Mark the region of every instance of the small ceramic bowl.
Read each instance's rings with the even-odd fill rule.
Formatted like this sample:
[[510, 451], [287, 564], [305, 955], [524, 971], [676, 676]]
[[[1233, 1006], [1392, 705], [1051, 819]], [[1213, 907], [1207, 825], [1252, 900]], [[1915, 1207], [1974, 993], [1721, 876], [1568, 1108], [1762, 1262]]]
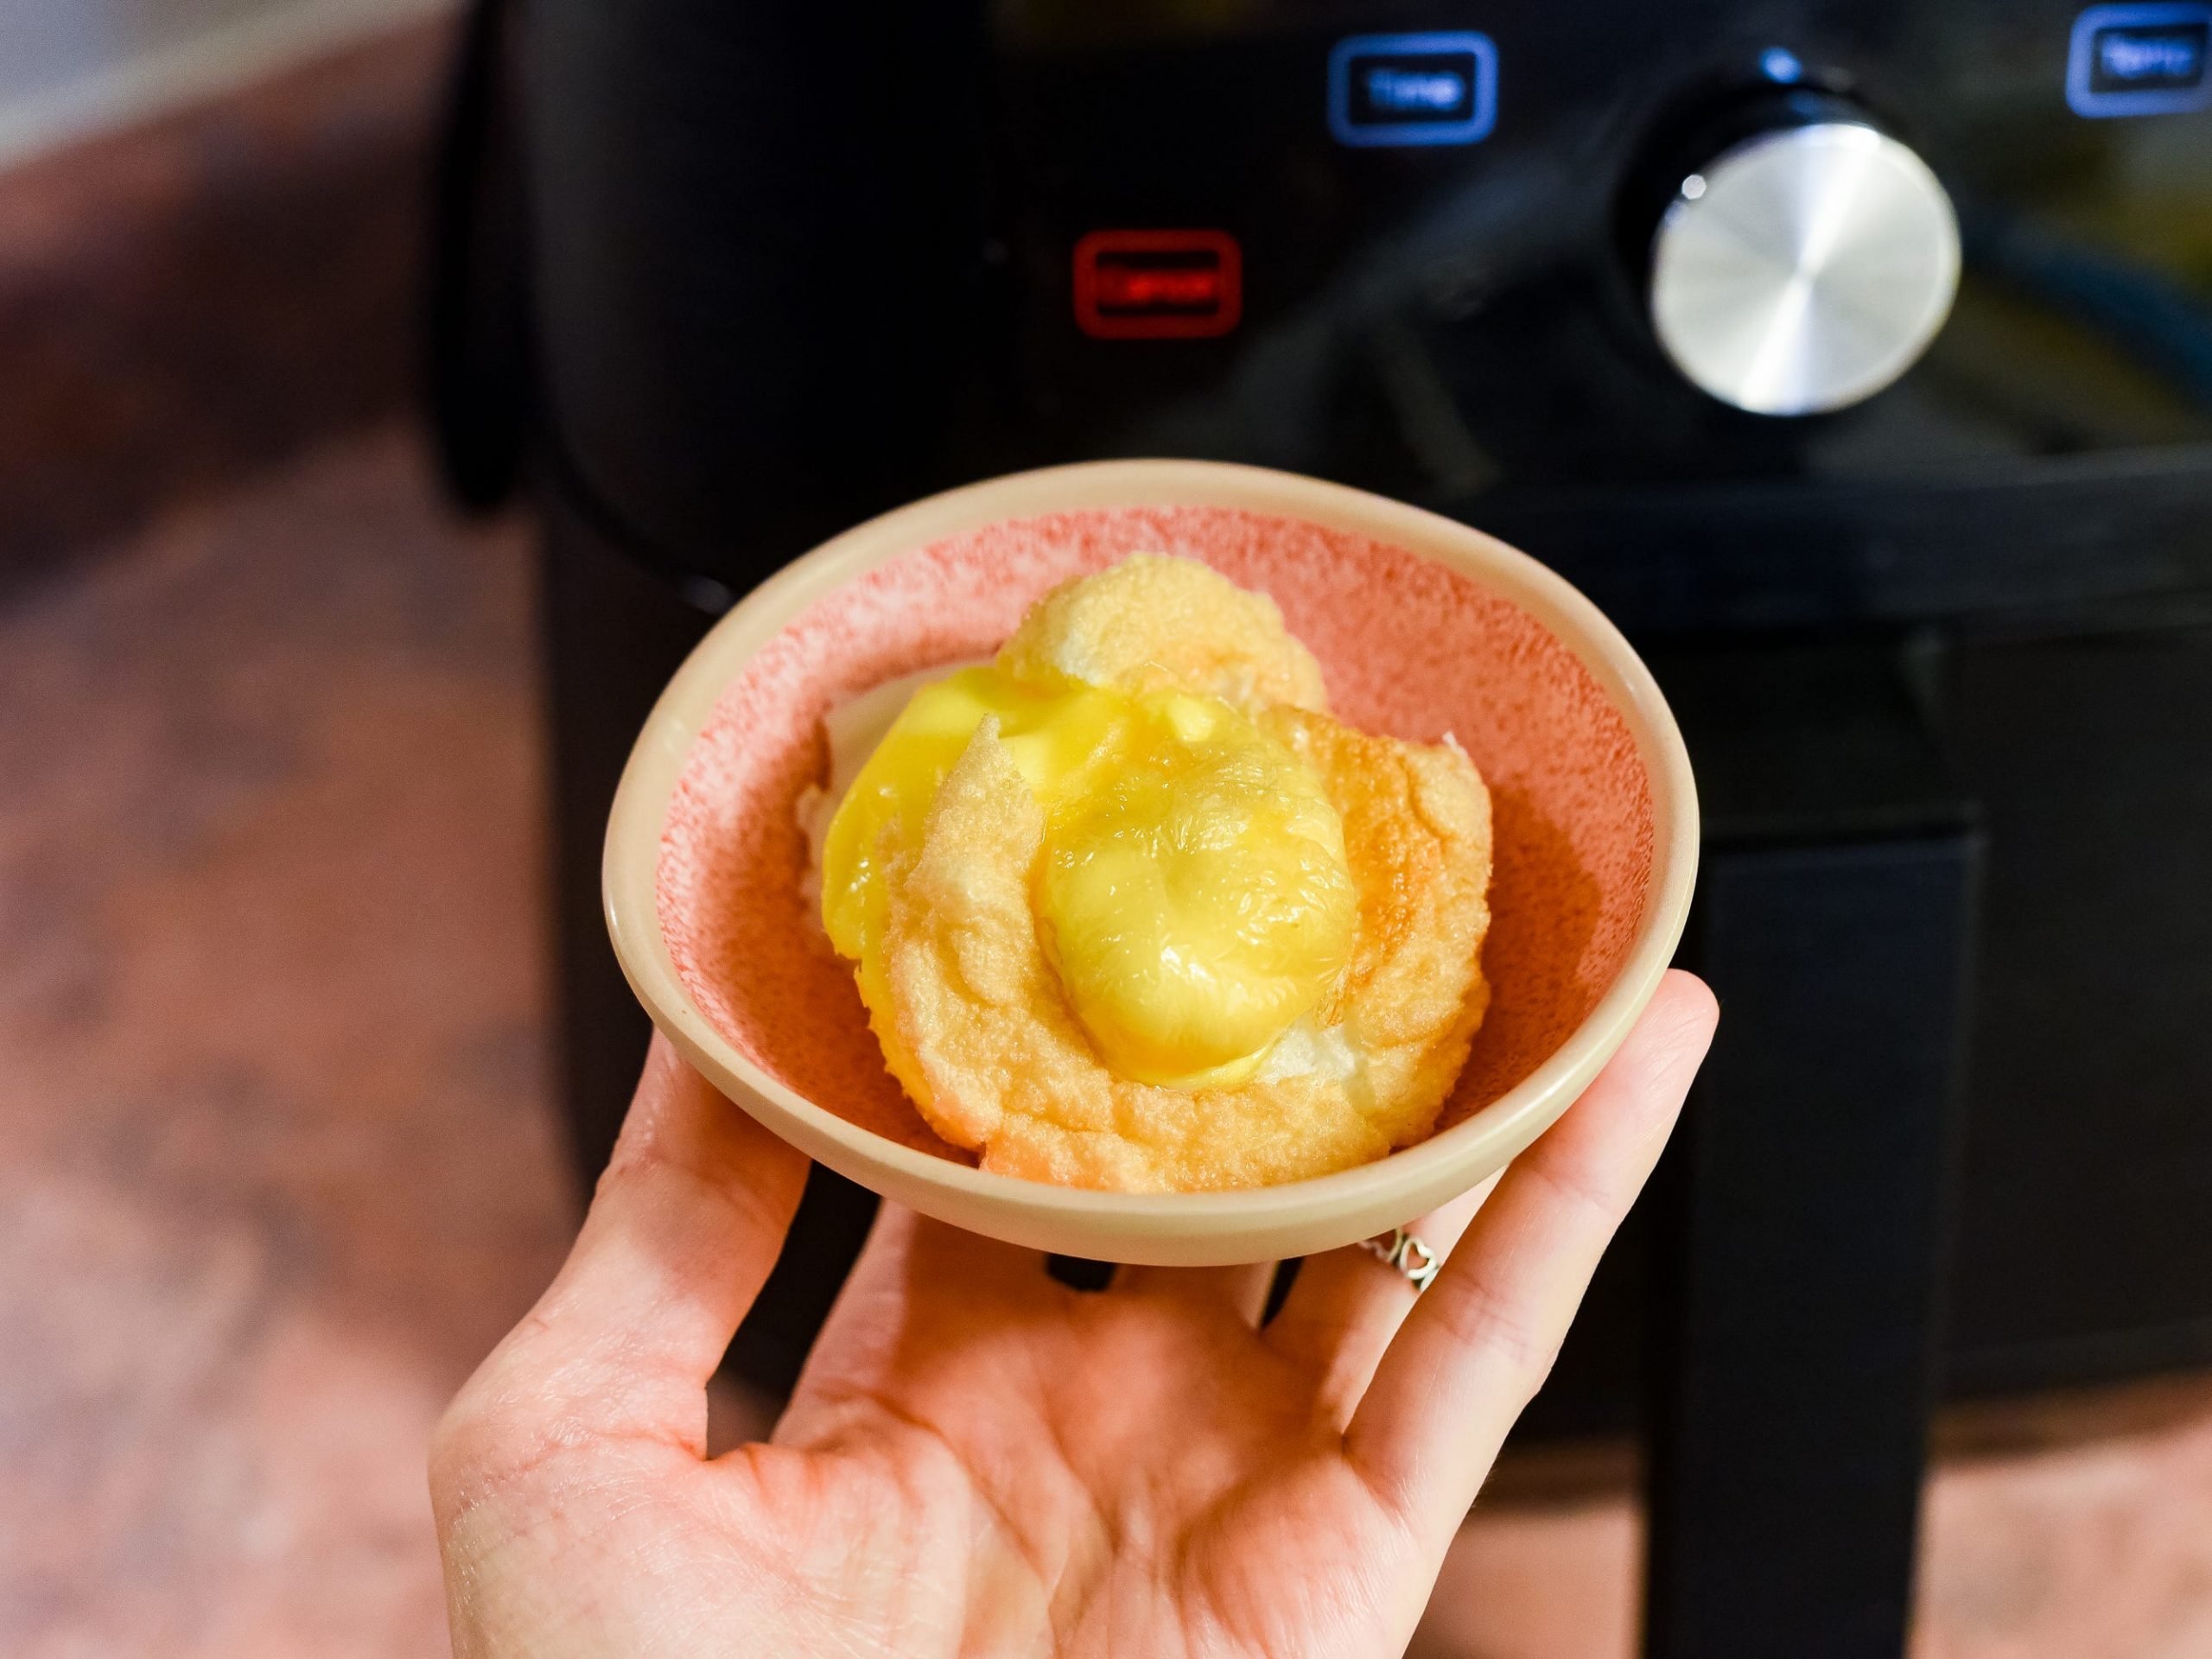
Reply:
[[[658, 1027], [733, 1102], [810, 1156], [877, 1193], [965, 1229], [1047, 1251], [1126, 1262], [1197, 1266], [1268, 1260], [1335, 1248], [1414, 1218], [1501, 1168], [1565, 1110], [1615, 1050], [1654, 992], [1684, 926], [1700, 839], [1694, 781], [1679, 732], [1649, 671], [1614, 627], [1565, 581], [1527, 556], [1461, 524], [1369, 494], [1290, 474], [1203, 462], [1127, 461], [1065, 467], [1002, 478], [922, 500], [852, 530], [804, 556], [745, 598], [709, 633], [664, 691], [632, 753], [611, 814], [603, 889], [613, 948]], [[1457, 1089], [1430, 1138], [1368, 1166], [1276, 1187], [1200, 1193], [1131, 1194], [1065, 1188], [988, 1173], [933, 1135], [887, 1073], [850, 976], [807, 919], [795, 800], [825, 769], [824, 711], [894, 675], [989, 655], [1046, 589], [1141, 549], [1186, 554], [1272, 597], [1324, 667], [1335, 713], [1354, 725], [1413, 741], [1459, 741], [1492, 790], [1496, 842], [1491, 927], [1483, 953], [1493, 999]]]

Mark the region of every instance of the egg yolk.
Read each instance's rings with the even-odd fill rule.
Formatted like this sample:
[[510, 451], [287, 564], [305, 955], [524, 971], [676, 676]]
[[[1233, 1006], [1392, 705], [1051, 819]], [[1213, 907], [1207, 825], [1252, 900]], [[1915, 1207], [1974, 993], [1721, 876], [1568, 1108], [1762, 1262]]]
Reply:
[[1281, 1033], [1327, 1000], [1350, 958], [1357, 906], [1338, 818], [1313, 768], [1226, 702], [1173, 689], [1131, 693], [1072, 683], [1041, 688], [990, 666], [961, 671], [916, 694], [855, 779], [832, 820], [823, 845], [823, 923], [834, 946], [858, 963], [857, 980], [893, 1073], [918, 1099], [927, 1099], [918, 1069], [893, 1032], [884, 957], [887, 861], [919, 849], [934, 794], [984, 719], [992, 718], [1017, 770], [1046, 812], [1046, 833], [1032, 892], [1040, 938], [1077, 1017], [1109, 1067], [1131, 1080], [1181, 1088], [1233, 1086], [1249, 1077]]

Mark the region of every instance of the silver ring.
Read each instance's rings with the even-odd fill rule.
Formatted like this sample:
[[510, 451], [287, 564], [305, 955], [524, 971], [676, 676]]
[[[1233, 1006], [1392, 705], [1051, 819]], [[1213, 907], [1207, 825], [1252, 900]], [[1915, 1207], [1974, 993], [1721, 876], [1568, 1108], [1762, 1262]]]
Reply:
[[1425, 1291], [1434, 1280], [1441, 1266], [1441, 1259], [1431, 1245], [1402, 1227], [1387, 1235], [1361, 1240], [1358, 1246], [1403, 1275], [1413, 1286], [1417, 1294]]

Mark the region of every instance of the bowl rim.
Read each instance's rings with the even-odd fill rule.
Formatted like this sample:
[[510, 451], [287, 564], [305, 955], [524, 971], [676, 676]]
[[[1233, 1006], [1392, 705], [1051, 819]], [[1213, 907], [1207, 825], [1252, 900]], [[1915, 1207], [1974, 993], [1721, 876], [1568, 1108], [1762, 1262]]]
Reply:
[[[1485, 1174], [1525, 1147], [1569, 1105], [1618, 1046], [1656, 989], [1683, 933], [1700, 846], [1698, 802], [1687, 747], [1655, 677], [1624, 636], [1588, 597], [1539, 561], [1459, 521], [1357, 489], [1273, 469], [1195, 460], [1127, 460], [1073, 463], [1001, 476], [920, 499], [836, 535], [760, 583], [712, 626], [662, 690], [635, 741], [615, 792], [602, 857], [602, 899], [610, 938], [625, 976], [652, 1019], [691, 1062], [748, 1112], [747, 1094], [789, 1122], [803, 1150], [852, 1178], [855, 1167], [896, 1177], [903, 1202], [928, 1189], [959, 1193], [998, 1212], [1046, 1212], [1103, 1236], [1148, 1234], [1204, 1219], [1209, 1235], [1276, 1227], [1376, 1205], [1400, 1192], [1450, 1192], [1453, 1172], [1487, 1160]], [[1646, 900], [1625, 960], [1594, 1007], [1554, 1051], [1512, 1088], [1450, 1128], [1363, 1166], [1276, 1185], [1193, 1192], [1124, 1192], [1058, 1185], [981, 1169], [888, 1139], [813, 1102], [755, 1065], [715, 1027], [686, 988], [659, 927], [658, 880], [666, 813], [696, 740], [728, 685], [787, 623], [836, 588], [905, 553], [997, 523], [1065, 512], [1188, 506], [1230, 509], [1294, 519], [1393, 545], [1465, 574], [1535, 616], [1591, 673], [1631, 731], [1652, 791], [1654, 841]]]

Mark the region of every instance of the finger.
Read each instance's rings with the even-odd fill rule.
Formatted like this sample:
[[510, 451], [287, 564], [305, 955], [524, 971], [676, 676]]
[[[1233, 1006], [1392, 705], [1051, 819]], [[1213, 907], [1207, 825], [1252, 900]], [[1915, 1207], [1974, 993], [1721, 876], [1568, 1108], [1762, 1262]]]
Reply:
[[1047, 1274], [1045, 1253], [970, 1232], [887, 1202], [883, 1205], [849, 1279], [846, 1289], [862, 1295], [880, 1289], [932, 1302], [942, 1300], [1043, 1301], [1056, 1296], [1060, 1287]]
[[[1417, 1294], [1412, 1281], [1363, 1249], [1353, 1245], [1306, 1259], [1281, 1309], [1266, 1328], [1265, 1341], [1315, 1376], [1320, 1408], [1326, 1418], [1340, 1426], [1348, 1421], [1389, 1344], [1415, 1303]], [[1445, 1261], [1497, 1182], [1497, 1175], [1407, 1228]]]
[[804, 1182], [807, 1160], [726, 1100], [656, 1035], [614, 1153], [565, 1265], [533, 1311], [479, 1371], [451, 1414], [499, 1438], [544, 1421], [678, 1440], [704, 1450], [705, 1385], [776, 1259]]
[[950, 1352], [969, 1336], [995, 1323], [1010, 1327], [1023, 1316], [1057, 1308], [1068, 1292], [1047, 1275], [1045, 1254], [972, 1234], [887, 1201], [881, 1205], [866, 1242], [818, 1334], [797, 1386], [784, 1427], [804, 1427], [816, 1395], [841, 1393], [840, 1382], [881, 1374], [896, 1361], [899, 1344], [912, 1351]]
[[1432, 1539], [1445, 1539], [1463, 1518], [1508, 1429], [1545, 1378], [1600, 1255], [1654, 1166], [1711, 1038], [1718, 1013], [1710, 992], [1689, 975], [1671, 973], [1622, 1048], [1567, 1115], [1509, 1168], [1461, 1242], [1450, 1265], [1414, 1308], [1379, 1364], [1346, 1432], [1346, 1453], [1371, 1484]]
[[1112, 1287], [1112, 1294], [1139, 1296], [1217, 1310], [1249, 1325], [1256, 1325], [1279, 1263], [1268, 1262], [1200, 1268], [1128, 1266], [1116, 1270]]

